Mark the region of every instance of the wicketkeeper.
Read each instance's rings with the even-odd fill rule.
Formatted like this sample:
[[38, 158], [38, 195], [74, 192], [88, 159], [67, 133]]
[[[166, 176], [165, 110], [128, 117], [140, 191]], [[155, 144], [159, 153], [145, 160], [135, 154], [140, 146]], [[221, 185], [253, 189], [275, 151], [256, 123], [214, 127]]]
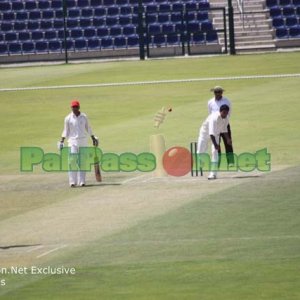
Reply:
[[69, 171], [69, 183], [70, 187], [74, 187], [77, 185], [81, 186], [85, 186], [86, 175], [86, 171], [81, 171], [79, 165], [79, 153], [80, 147], [88, 147], [88, 136], [92, 137], [93, 145], [98, 147], [98, 138], [93, 135], [88, 119], [86, 114], [80, 112], [80, 102], [74, 99], [71, 103], [71, 108], [72, 112], [65, 117], [64, 124], [64, 128], [62, 134], [61, 140], [58, 145], [60, 151], [64, 146], [64, 142], [67, 138], [70, 153], [69, 158], [69, 166], [71, 171]]
[[230, 146], [231, 140], [228, 134], [227, 127], [229, 123], [228, 117], [229, 109], [229, 105], [222, 105], [218, 112], [214, 112], [209, 115], [203, 123], [201, 127], [199, 132], [199, 136], [197, 146], [197, 153], [200, 157], [201, 162], [201, 154], [206, 153], [208, 145], [208, 141], [211, 140], [212, 144], [211, 151], [211, 171], [208, 177], [209, 180], [217, 178], [217, 173], [219, 157], [220, 145], [220, 135], [223, 134], [226, 141]]

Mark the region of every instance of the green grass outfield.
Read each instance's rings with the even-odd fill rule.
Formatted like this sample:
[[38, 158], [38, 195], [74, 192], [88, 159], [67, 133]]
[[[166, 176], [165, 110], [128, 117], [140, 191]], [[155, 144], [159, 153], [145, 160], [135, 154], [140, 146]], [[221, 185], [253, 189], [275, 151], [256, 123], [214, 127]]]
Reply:
[[[0, 249], [0, 267], [6, 265], [28, 266], [32, 265], [73, 266], [77, 268], [76, 276], [38, 276], [0, 275], [7, 283], [0, 291], [0, 299], [226, 299], [300, 299], [299, 276], [300, 245], [299, 198], [300, 163], [299, 100], [298, 91], [300, 77], [228, 80], [153, 85], [0, 92], [0, 100], [2, 112], [0, 162], [0, 247], [32, 241], [46, 245], [48, 234], [50, 246], [55, 235], [67, 238], [69, 234], [75, 236], [66, 249], [40, 258], [26, 256], [36, 253], [20, 249]], [[233, 103], [232, 127], [235, 153], [253, 152], [266, 147], [270, 153], [273, 172], [246, 179], [230, 179], [209, 184], [205, 178], [199, 178], [199, 184], [186, 181], [171, 182], [157, 181], [154, 187], [146, 183], [139, 186], [107, 186], [68, 190], [66, 174], [46, 174], [38, 170], [33, 174], [20, 174], [18, 149], [22, 146], [38, 146], [49, 152], [57, 152], [56, 145], [62, 131], [63, 119], [69, 112], [70, 99], [77, 98], [81, 101], [82, 111], [88, 114], [94, 131], [100, 138], [100, 146], [104, 152], [140, 152], [149, 150], [149, 136], [158, 132], [164, 134], [168, 148], [175, 145], [187, 147], [197, 138], [199, 126], [207, 114], [206, 103], [212, 96], [209, 90], [215, 85], [222, 85], [226, 90], [225, 94]], [[159, 60], [97, 63], [7, 68], [0, 68], [0, 88], [10, 88], [140, 81], [257, 75], [292, 74], [300, 71], [300, 52], [290, 53]], [[104, 228], [99, 225], [89, 239], [80, 236], [80, 227], [96, 221], [87, 215], [64, 236], [59, 228], [65, 228], [81, 207], [83, 212], [99, 202], [106, 210], [106, 200], [119, 202], [124, 197], [133, 208], [121, 214], [115, 230], [104, 232]], [[32, 231], [47, 225], [38, 222], [39, 212], [43, 212], [45, 221], [49, 222], [53, 207], [63, 210], [69, 208], [65, 218], [58, 219], [54, 228], [48, 226], [42, 239], [42, 232]], [[163, 105], [174, 108], [159, 131], [153, 129], [153, 116]], [[159, 198], [167, 200], [163, 211], [150, 214], [151, 202]], [[103, 174], [110, 180], [124, 179], [125, 174]], [[106, 225], [113, 227], [114, 210], [112, 210]], [[177, 206], [171, 206], [172, 198], [177, 201]], [[24, 234], [17, 233], [24, 226]], [[126, 179], [137, 174], [126, 174]]]

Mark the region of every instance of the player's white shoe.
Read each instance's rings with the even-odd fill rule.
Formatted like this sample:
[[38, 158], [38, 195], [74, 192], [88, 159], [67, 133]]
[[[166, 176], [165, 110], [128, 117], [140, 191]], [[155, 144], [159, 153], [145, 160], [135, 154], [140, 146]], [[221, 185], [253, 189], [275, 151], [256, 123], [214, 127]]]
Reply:
[[209, 173], [208, 180], [213, 180], [217, 179], [217, 178], [216, 174], [211, 173], [210, 175]]
[[75, 188], [76, 186], [76, 185], [72, 183], [73, 184], [70, 184], [71, 189], [72, 188]]
[[84, 187], [85, 185], [85, 183], [80, 183], [80, 187]]

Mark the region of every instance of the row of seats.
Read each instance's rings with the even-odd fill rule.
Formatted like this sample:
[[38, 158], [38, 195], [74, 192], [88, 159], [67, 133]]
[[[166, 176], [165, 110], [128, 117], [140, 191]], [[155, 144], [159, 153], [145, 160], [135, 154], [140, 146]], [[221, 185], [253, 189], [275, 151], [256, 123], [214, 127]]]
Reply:
[[300, 14], [300, 6], [296, 7], [297, 6], [291, 6], [281, 7], [277, 6], [275, 7], [271, 7], [270, 10], [270, 16], [272, 17], [283, 16], [287, 16], [296, 15]]
[[[39, 1], [13, 2], [9, 1], [3, 2], [0, 1], [0, 12], [15, 12], [24, 11], [24, 10], [29, 12], [37, 10], [42, 12], [47, 10], [50, 11], [62, 10], [62, 3], [61, 1], [53, 7], [52, 5], [58, 2], [52, 1]], [[205, 1], [197, 1], [193, 0], [181, 1], [178, 0], [174, 1], [169, 0], [159, 1], [154, 1], [152, 0], [148, 1], [143, 0], [143, 7], [152, 6], [161, 7], [165, 9], [177, 9], [178, 5], [187, 9], [195, 9], [206, 10], [210, 8], [209, 2]], [[67, 8], [75, 10], [88, 10], [93, 11], [97, 9], [106, 9], [124, 7], [138, 6], [138, 1], [129, 1], [132, 3], [115, 3], [110, 0], [106, 0], [107, 2], [106, 4], [104, 0], [103, 5], [88, 5], [80, 6], [82, 5], [77, 5], [76, 1], [71, 0], [67, 0]]]
[[292, 39], [296, 38], [299, 39], [300, 37], [300, 26], [294, 26], [296, 27], [291, 27], [289, 28], [285, 27], [281, 27], [276, 29], [276, 38], [279, 39]]
[[[139, 37], [135, 33], [134, 35], [128, 36], [121, 35], [116, 37], [106, 36], [100, 39], [90, 38], [92, 39], [85, 39], [67, 40], [67, 47], [68, 51], [89, 51], [105, 49], [130, 48], [136, 48], [139, 44]], [[59, 40], [54, 40], [50, 41], [44, 40], [39, 41], [28, 41], [23, 43], [19, 42], [15, 42], [8, 44], [0, 43], [0, 55], [24, 54], [37, 53], [43, 53], [64, 52], [64, 43]], [[172, 46], [176, 45], [179, 46], [182, 40], [180, 34], [171, 34], [169, 35], [161, 34], [159, 35], [151, 36], [149, 42], [152, 47]], [[191, 34], [190, 40], [190, 44], [201, 44], [217, 42], [217, 33], [214, 31], [206, 33], [199, 33]]]
[[272, 23], [273, 27], [277, 28], [282, 27], [292, 27], [300, 25], [300, 17], [294, 16], [289, 16], [285, 18], [279, 17], [277, 17], [273, 18]]
[[287, 6], [291, 5], [300, 6], [300, 0], [266, 0], [266, 3], [267, 7], [272, 8], [270, 7], [281, 6]]

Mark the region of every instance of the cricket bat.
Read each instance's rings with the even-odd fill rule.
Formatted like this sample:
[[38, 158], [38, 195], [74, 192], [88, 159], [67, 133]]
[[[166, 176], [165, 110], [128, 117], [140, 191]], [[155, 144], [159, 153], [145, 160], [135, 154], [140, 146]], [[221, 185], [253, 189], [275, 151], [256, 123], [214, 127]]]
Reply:
[[98, 147], [95, 147], [95, 151], [94, 164], [95, 177], [97, 182], [101, 182], [102, 180], [100, 168], [99, 161], [99, 157], [98, 157], [96, 149]]

